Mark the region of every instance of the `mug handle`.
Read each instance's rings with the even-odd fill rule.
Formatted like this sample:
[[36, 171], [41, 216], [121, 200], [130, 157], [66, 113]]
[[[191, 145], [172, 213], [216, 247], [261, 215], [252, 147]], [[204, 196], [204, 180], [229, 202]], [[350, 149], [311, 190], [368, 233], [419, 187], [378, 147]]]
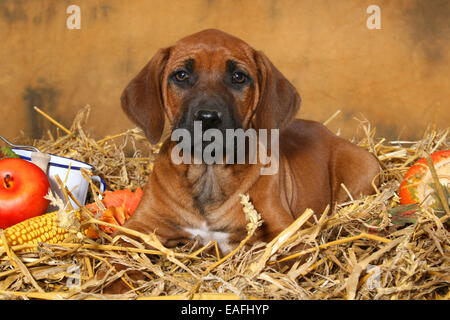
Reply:
[[[97, 176], [91, 176], [90, 178], [94, 181], [101, 183], [100, 184], [100, 188], [99, 188], [101, 193], [105, 193], [104, 192], [106, 189], [106, 184], [105, 182], [101, 177]], [[104, 198], [100, 195], [99, 194], [99, 199], [101, 200]]]

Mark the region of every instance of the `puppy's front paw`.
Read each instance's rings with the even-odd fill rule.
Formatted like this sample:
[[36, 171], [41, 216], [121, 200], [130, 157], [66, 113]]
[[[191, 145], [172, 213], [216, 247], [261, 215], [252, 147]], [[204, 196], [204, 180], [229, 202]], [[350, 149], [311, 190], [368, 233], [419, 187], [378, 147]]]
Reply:
[[[117, 279], [112, 282], [107, 284], [103, 289], [103, 294], [123, 294], [128, 292], [134, 289], [124, 281], [126, 274], [129, 279], [134, 281], [145, 280], [146, 278], [142, 272], [138, 271], [132, 271], [125, 272], [122, 277]], [[104, 280], [107, 275], [106, 269], [100, 269], [96, 277], [100, 280]], [[114, 265], [117, 272], [122, 271], [125, 267], [121, 265]]]

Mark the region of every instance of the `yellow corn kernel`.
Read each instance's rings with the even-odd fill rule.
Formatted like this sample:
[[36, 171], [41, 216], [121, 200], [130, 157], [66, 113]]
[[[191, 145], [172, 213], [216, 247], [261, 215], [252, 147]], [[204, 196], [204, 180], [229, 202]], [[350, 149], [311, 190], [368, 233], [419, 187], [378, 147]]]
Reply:
[[[55, 243], [61, 242], [65, 240], [69, 234], [69, 230], [64, 227], [59, 226], [57, 220], [58, 216], [58, 212], [52, 212], [25, 220], [4, 230], [4, 233], [9, 245], [35, 244], [40, 242]], [[80, 211], [75, 211], [75, 218], [79, 223], [80, 215]], [[0, 247], [4, 244], [0, 238], [0, 240]]]

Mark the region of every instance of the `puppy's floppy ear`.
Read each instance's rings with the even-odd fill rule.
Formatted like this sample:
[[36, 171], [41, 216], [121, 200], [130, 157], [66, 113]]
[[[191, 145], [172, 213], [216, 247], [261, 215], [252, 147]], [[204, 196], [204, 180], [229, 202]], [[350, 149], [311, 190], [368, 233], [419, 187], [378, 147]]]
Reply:
[[148, 139], [152, 144], [156, 144], [160, 140], [164, 127], [164, 119], [165, 119], [163, 102], [161, 90], [161, 85], [163, 73], [170, 52], [170, 48], [165, 48], [159, 50], [135, 78], [133, 78], [123, 92], [121, 98], [122, 108], [129, 118], [131, 120], [144, 131]]
[[290, 122], [294, 119], [300, 107], [301, 100], [300, 96], [295, 88], [268, 59], [263, 52], [259, 51], [255, 53], [255, 60], [258, 68], [259, 78], [260, 97], [255, 112], [255, 124], [258, 129], [282, 129], [288, 126]]

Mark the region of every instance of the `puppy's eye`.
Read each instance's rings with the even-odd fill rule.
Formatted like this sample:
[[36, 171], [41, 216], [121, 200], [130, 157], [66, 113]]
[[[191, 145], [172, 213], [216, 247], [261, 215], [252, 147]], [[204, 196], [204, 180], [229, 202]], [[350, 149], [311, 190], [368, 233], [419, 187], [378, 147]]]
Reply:
[[174, 76], [174, 77], [178, 82], [182, 82], [187, 80], [189, 76], [187, 72], [182, 70], [177, 72], [176, 72]]
[[232, 75], [232, 82], [238, 84], [242, 84], [246, 82], [247, 78], [247, 77], [244, 73], [240, 72], [234, 72]]

